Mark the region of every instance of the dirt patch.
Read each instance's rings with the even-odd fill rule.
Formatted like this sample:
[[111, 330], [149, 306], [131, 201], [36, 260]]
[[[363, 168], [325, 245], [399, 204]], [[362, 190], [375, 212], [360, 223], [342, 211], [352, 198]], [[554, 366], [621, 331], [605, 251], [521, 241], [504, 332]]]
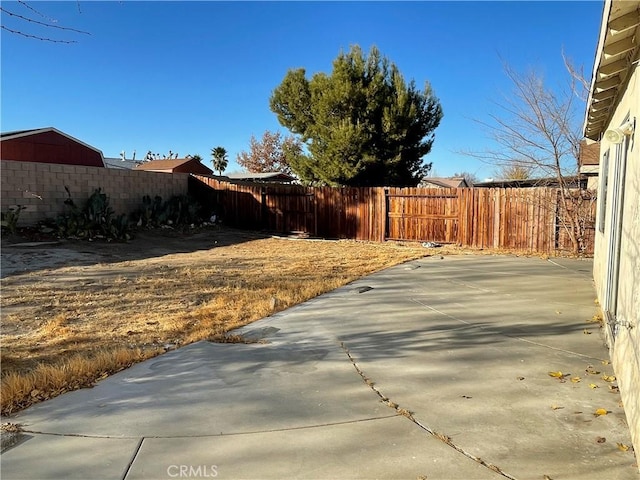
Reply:
[[29, 237], [22, 237], [15, 235], [3, 237], [2, 244], [0, 276], [4, 278], [18, 273], [24, 273], [61, 267], [84, 266], [149, 258], [178, 253], [188, 253], [240, 243], [266, 237], [256, 233], [220, 228], [214, 228], [196, 233], [180, 233], [173, 230], [163, 229], [139, 232], [131, 242], [80, 241], [48, 239], [35, 241]]

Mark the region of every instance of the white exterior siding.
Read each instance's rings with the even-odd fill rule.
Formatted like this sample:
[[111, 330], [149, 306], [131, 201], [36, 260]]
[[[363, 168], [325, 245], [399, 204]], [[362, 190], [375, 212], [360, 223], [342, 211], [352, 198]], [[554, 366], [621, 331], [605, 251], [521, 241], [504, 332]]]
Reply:
[[[603, 137], [601, 147], [601, 172], [599, 178], [598, 193], [603, 196], [605, 179], [607, 184], [605, 202], [599, 203], [598, 220], [604, 215], [604, 232], [596, 230], [594, 262], [594, 277], [598, 298], [604, 312], [611, 311], [615, 313], [605, 329], [613, 366], [617, 377], [636, 452], [640, 452], [640, 214], [640, 139], [639, 116], [640, 96], [638, 66], [637, 61], [631, 68], [629, 81], [625, 89], [621, 91], [619, 99], [607, 128], [616, 128], [629, 119], [635, 120], [635, 133], [619, 146], [609, 142]], [[621, 213], [618, 226], [613, 224], [617, 204]], [[614, 244], [616, 227], [619, 233], [619, 241]], [[620, 180], [619, 189], [615, 188], [616, 178]], [[616, 292], [615, 281], [616, 267], [618, 279]], [[608, 154], [608, 162], [603, 161]]]

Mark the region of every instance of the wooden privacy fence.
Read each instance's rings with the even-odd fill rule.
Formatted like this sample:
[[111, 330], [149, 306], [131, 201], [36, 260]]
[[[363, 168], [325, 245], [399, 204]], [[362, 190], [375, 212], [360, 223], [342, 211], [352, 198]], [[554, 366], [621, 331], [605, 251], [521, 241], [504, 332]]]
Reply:
[[[491, 248], [546, 253], [571, 250], [571, 242], [563, 223], [558, 205], [559, 191], [554, 188], [439, 189], [364, 187], [357, 188], [309, 187], [290, 185], [244, 183], [229, 183], [203, 176], [191, 176], [190, 191], [199, 201], [220, 214], [227, 225], [281, 233], [302, 232], [323, 238], [343, 238], [374, 241], [397, 240], [438, 242], [481, 248]], [[595, 209], [592, 201], [586, 211], [586, 239], [584, 253], [593, 254], [594, 217]]]

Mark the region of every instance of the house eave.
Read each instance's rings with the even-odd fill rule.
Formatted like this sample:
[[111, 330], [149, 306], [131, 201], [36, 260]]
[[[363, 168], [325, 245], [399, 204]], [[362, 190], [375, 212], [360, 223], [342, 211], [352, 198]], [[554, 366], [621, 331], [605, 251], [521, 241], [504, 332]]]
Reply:
[[584, 137], [594, 140], [599, 140], [607, 127], [617, 104], [619, 95], [629, 78], [632, 68], [636, 68], [640, 55], [640, 1], [614, 0], [606, 0], [604, 5], [601, 28], [594, 64], [583, 129]]

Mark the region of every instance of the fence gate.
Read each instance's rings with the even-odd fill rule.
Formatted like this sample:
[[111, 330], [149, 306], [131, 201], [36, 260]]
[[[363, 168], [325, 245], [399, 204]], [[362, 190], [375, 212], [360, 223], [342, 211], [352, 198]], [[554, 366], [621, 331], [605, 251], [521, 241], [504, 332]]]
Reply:
[[385, 239], [396, 240], [431, 241], [445, 243], [457, 243], [459, 223], [458, 212], [458, 195], [456, 189], [390, 188], [385, 190], [386, 222]]
[[266, 187], [262, 189], [262, 228], [271, 231], [281, 233], [303, 232], [312, 235], [316, 235], [315, 214], [315, 194], [303, 187], [287, 190], [280, 190], [273, 188]]

